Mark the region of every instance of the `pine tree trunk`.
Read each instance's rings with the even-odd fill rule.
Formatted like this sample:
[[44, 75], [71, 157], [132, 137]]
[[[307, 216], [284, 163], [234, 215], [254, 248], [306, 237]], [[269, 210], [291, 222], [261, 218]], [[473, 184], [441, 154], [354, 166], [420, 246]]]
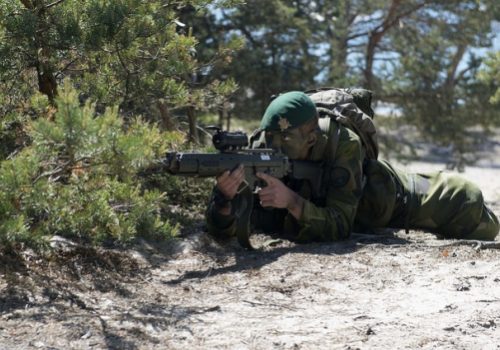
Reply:
[[224, 128], [224, 124], [226, 124], [226, 130], [229, 130], [230, 123], [229, 122], [229, 112], [227, 107], [225, 103], [224, 103], [219, 110], [219, 120], [218, 125], [221, 129]]
[[34, 11], [37, 17], [35, 34], [34, 38], [34, 42], [36, 50], [36, 60], [34, 66], [37, 72], [39, 91], [47, 96], [52, 105], [57, 94], [57, 83], [54, 72], [55, 70], [50, 61], [51, 54], [53, 53], [47, 42], [47, 37], [50, 26], [46, 11], [50, 6], [45, 4], [43, 1], [31, 1], [25, 0], [21, 3], [28, 9]]
[[217, 126], [222, 129], [225, 121], [224, 113], [224, 109], [219, 109], [218, 112], [218, 121]]
[[229, 131], [231, 126], [231, 116], [232, 116], [231, 112], [228, 111], [227, 113], [226, 124], [226, 130]]
[[47, 96], [52, 105], [57, 94], [57, 82], [54, 76], [52, 69], [48, 65], [41, 62], [38, 62], [36, 67], [39, 87], [39, 91]]
[[160, 115], [160, 127], [165, 130], [170, 131], [174, 130], [175, 126], [173, 121], [172, 120], [169, 110], [165, 102], [161, 100], [157, 102], [157, 104]]
[[189, 126], [189, 142], [192, 143], [198, 143], [199, 141], [197, 126], [196, 120], [196, 116], [195, 112], [194, 107], [191, 106], [187, 108], [187, 114]]

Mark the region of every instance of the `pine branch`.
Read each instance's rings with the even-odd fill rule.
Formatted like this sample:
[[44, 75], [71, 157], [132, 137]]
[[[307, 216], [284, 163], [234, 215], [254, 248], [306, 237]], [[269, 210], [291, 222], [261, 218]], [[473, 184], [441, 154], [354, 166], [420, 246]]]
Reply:
[[91, 168], [102, 165], [107, 164], [106, 162], [95, 163], [84, 165], [79, 165], [69, 166], [72, 164], [78, 164], [85, 161], [91, 160], [91, 157], [82, 157], [73, 161], [69, 160], [61, 165], [57, 168], [49, 171], [44, 172], [37, 177], [33, 182], [34, 183], [38, 182], [42, 178], [50, 177], [62, 174], [65, 172], [76, 170], [82, 170]]
[[385, 18], [381, 24], [372, 29], [366, 31], [353, 34], [346, 39], [350, 40], [355, 39], [360, 37], [367, 36], [371, 34], [373, 35], [377, 33], [384, 34], [387, 30], [391, 28], [399, 22], [399, 20], [408, 16], [414, 12], [422, 8], [427, 5], [429, 1], [426, 0], [421, 3], [416, 5], [408, 10], [397, 15], [395, 13], [396, 7], [393, 6], [389, 13]]
[[55, 76], [57, 78], [61, 76], [65, 71], [69, 70], [69, 67], [78, 60], [78, 58], [74, 58], [76, 59], [72, 60], [56, 73]]
[[52, 7], [56, 6], [66, 0], [58, 0], [54, 2], [45, 6], [45, 9], [48, 9]]
[[72, 161], [68, 161], [61, 166], [51, 171], [47, 171], [39, 175], [33, 182], [34, 183], [38, 182], [41, 179], [47, 177], [51, 177], [55, 175], [58, 175], [68, 170], [67, 167], [71, 162]]

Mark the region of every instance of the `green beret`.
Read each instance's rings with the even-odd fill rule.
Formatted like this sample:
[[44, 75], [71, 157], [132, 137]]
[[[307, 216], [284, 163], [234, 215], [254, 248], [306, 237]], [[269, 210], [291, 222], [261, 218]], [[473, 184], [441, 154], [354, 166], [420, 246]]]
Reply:
[[265, 130], [276, 130], [283, 131], [287, 129], [297, 127], [305, 123], [313, 118], [317, 115], [316, 106], [309, 96], [302, 92], [296, 91], [292, 91], [280, 95], [271, 102], [265, 112], [261, 122], [260, 129]]

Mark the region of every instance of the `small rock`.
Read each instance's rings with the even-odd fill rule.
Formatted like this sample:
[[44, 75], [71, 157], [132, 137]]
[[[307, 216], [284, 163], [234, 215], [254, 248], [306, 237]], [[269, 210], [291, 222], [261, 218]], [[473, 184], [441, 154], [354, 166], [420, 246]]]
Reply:
[[91, 337], [92, 335], [92, 334], [91, 330], [88, 330], [85, 334], [81, 336], [81, 339], [87, 339]]
[[457, 291], [469, 291], [471, 286], [469, 282], [467, 281], [458, 281], [458, 283], [454, 284], [456, 292]]
[[457, 306], [452, 304], [447, 304], [449, 305], [446, 305], [443, 309], [439, 311], [440, 313], [445, 312], [451, 311], [456, 309], [458, 308]]
[[478, 323], [481, 327], [486, 328], [495, 328], [496, 326], [496, 322], [495, 324], [494, 320], [489, 320], [488, 322], [482, 323]]
[[39, 341], [34, 341], [36, 342], [30, 342], [30, 345], [35, 346], [33, 347], [40, 348], [45, 347], [45, 344], [43, 342]]

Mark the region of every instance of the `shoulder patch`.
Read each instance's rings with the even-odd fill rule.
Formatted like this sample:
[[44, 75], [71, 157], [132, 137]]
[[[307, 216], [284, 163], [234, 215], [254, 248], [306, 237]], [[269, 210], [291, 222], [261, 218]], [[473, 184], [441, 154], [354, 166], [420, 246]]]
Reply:
[[346, 185], [349, 181], [350, 179], [350, 172], [346, 169], [342, 167], [333, 167], [330, 171], [330, 184], [334, 187], [342, 187]]
[[287, 119], [283, 117], [279, 117], [279, 121], [278, 124], [280, 128], [281, 131], [283, 131], [289, 128], [291, 125], [288, 119]]

